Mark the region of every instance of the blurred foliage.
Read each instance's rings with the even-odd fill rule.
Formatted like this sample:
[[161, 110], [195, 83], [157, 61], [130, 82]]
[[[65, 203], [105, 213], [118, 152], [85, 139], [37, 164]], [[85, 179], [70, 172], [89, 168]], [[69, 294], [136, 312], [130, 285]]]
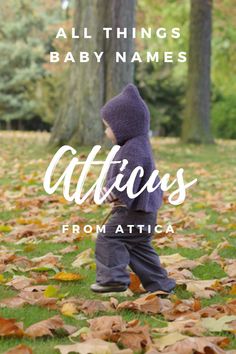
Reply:
[[235, 139], [236, 137], [236, 98], [234, 94], [232, 94], [221, 96], [219, 98], [212, 106], [212, 126], [213, 132], [216, 137], [222, 138]]
[[[44, 122], [43, 128], [47, 128], [53, 124], [63, 98], [64, 88], [67, 82], [69, 65], [62, 63], [55, 65], [49, 63], [49, 52], [54, 50], [64, 54], [71, 49], [71, 40], [56, 40], [55, 36], [59, 27], [64, 27], [68, 34], [72, 26], [73, 10], [73, 1], [71, 0], [68, 12], [62, 10], [60, 1], [48, 0], [38, 0], [34, 2], [27, 0], [10, 0], [0, 3], [0, 48], [1, 52], [0, 65], [0, 126], [2, 121], [20, 121], [19, 127], [34, 129], [39, 127], [39, 121]], [[235, 64], [236, 56], [236, 29], [235, 25], [236, 7], [232, 6], [232, 0], [215, 0], [213, 10], [212, 61], [212, 127], [216, 137], [229, 138], [236, 138], [236, 68]], [[138, 86], [151, 111], [151, 127], [154, 132], [160, 135], [178, 136], [180, 132], [185, 101], [185, 96], [187, 72], [187, 63], [148, 63], [144, 62], [135, 64], [135, 82]], [[151, 39], [136, 39], [136, 50], [142, 54], [147, 51], [158, 52], [170, 51], [176, 53], [180, 51], [188, 51], [188, 37], [190, 0], [182, 0], [178, 2], [171, 0], [137, 0], [136, 26], [138, 30], [142, 27], [156, 29], [162, 27], [167, 29], [167, 37], [162, 39], [158, 38], [154, 35]], [[173, 39], [169, 34], [173, 27], [179, 27], [181, 31], [181, 38]]]
[[25, 119], [27, 120], [38, 114], [38, 109], [41, 105], [37, 98], [37, 83], [44, 77], [45, 73], [42, 65], [44, 60], [44, 50], [43, 45], [37, 37], [37, 32], [43, 31], [44, 25], [42, 20], [33, 10], [29, 1], [11, 1], [4, 7], [1, 3], [0, 24], [1, 31], [0, 35], [1, 39], [0, 46], [1, 57], [0, 64], [0, 74], [1, 78], [0, 85], [0, 109], [1, 119], [8, 121]]
[[[43, 128], [47, 128], [51, 125], [41, 123], [44, 122], [52, 124], [55, 118], [65, 76], [65, 70], [59, 74], [51, 72], [47, 66], [47, 54], [53, 48], [52, 44], [55, 34], [51, 31], [50, 35], [46, 32], [55, 22], [62, 21], [60, 3], [53, 6], [53, 2], [39, 1], [33, 3], [29, 0], [9, 0], [7, 3], [0, 2], [0, 50], [1, 54], [0, 65], [0, 120], [1, 126], [11, 128], [27, 128], [32, 129]], [[55, 7], [55, 11], [51, 10]]]
[[[235, 64], [236, 56], [236, 28], [235, 23], [236, 9], [231, 0], [215, 0], [213, 8], [212, 58], [212, 125], [213, 131], [217, 137], [228, 138], [236, 138], [236, 68]], [[187, 72], [187, 63], [177, 63], [161, 65], [158, 63], [143, 63], [136, 65], [135, 80], [143, 94], [144, 98], [148, 104], [152, 115], [152, 129], [162, 135], [179, 135], [182, 118], [182, 113], [184, 108]], [[150, 27], [154, 28], [165, 27], [169, 33], [171, 28], [178, 27], [182, 30], [180, 39], [173, 39], [169, 37], [162, 39], [154, 37], [145, 41], [137, 41], [136, 45], [139, 51], [184, 51], [188, 52], [188, 37], [190, 0], [183, 0], [179, 2], [171, 0], [138, 0], [137, 27]]]
[[136, 82], [142, 96], [148, 104], [151, 116], [151, 128], [155, 134], [159, 134], [163, 136], [174, 136], [180, 134], [181, 126], [182, 98], [184, 92], [183, 83], [177, 81], [173, 83], [171, 74], [173, 66], [166, 64], [157, 67], [155, 63], [142, 63], [142, 65], [137, 65], [136, 71]]

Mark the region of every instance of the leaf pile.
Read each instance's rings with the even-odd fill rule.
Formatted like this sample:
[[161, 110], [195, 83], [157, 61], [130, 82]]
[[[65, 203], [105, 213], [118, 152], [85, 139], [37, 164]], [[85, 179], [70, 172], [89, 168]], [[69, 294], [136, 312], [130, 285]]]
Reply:
[[[64, 201], [61, 190], [50, 196], [43, 191], [42, 182], [44, 173], [53, 153], [46, 150], [47, 133], [0, 132], [1, 143], [4, 148], [0, 160], [0, 325], [1, 353], [20, 354], [44, 353], [119, 354], [146, 353], [151, 354], [236, 353], [236, 219], [235, 187], [236, 163], [234, 156], [235, 142], [222, 141], [213, 147], [202, 146], [192, 147], [181, 146], [175, 139], [152, 139], [153, 152], [158, 151], [158, 168], [163, 174], [169, 172], [173, 177], [179, 167], [185, 167], [186, 182], [197, 176], [199, 184], [187, 192], [186, 202], [177, 208], [168, 203], [168, 193], [165, 194], [165, 202], [159, 213], [157, 222], [163, 226], [162, 232], [153, 234], [152, 244], [160, 256], [160, 261], [177, 283], [175, 294], [163, 299], [160, 292], [146, 294], [138, 277], [130, 270], [131, 285], [126, 292], [101, 295], [92, 293], [89, 288], [95, 280], [95, 257], [94, 252], [96, 235], [95, 224], [100, 225], [109, 211], [109, 205], [98, 206], [86, 203], [80, 206]], [[69, 161], [67, 156], [55, 172], [55, 180], [60, 176]], [[99, 168], [95, 166], [89, 173], [88, 184], [93, 182], [99, 173]], [[73, 233], [71, 228], [62, 233], [62, 224], [79, 226], [81, 231]], [[83, 232], [83, 226], [93, 225], [92, 233]], [[88, 150], [80, 148], [78, 153], [84, 160]], [[171, 223], [175, 232], [165, 233], [166, 226]], [[78, 179], [73, 175], [71, 189], [75, 188]]]

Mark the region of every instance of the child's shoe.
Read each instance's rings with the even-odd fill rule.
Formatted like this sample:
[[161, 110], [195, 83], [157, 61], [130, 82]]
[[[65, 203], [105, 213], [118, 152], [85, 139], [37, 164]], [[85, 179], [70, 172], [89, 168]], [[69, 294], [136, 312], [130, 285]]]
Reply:
[[91, 285], [90, 288], [93, 292], [100, 293], [118, 292], [122, 292], [127, 290], [128, 286], [124, 285], [126, 284], [118, 283], [111, 283], [103, 285], [98, 283], [95, 283]]

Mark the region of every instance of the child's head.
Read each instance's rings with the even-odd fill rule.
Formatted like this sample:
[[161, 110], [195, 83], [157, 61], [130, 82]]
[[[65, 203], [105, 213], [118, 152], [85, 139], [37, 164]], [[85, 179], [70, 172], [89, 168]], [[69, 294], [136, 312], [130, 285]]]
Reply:
[[110, 100], [102, 107], [101, 112], [102, 119], [107, 128], [106, 133], [107, 137], [113, 141], [111, 142], [121, 145], [127, 140], [140, 135], [148, 135], [149, 131], [150, 123], [150, 113], [148, 108], [146, 104], [140, 95], [138, 90], [136, 86], [132, 84], [128, 84], [122, 91], [120, 94], [114, 97]]
[[116, 138], [111, 128], [107, 122], [103, 119], [102, 118], [104, 125], [105, 123], [106, 129], [105, 128], [105, 133], [107, 137], [107, 138], [111, 140], [113, 144], [116, 144]]

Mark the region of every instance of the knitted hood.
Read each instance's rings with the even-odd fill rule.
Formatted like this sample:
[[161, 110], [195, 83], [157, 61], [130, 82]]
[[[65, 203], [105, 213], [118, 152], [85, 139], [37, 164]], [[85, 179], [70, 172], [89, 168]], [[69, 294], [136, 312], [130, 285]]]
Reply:
[[121, 93], [114, 97], [110, 100], [102, 107], [101, 112], [101, 117], [108, 123], [112, 130], [117, 140], [117, 144], [122, 145], [126, 140], [130, 139], [139, 135], [147, 135], [149, 131], [150, 127], [150, 113], [148, 108], [146, 104], [140, 95], [139, 91], [135, 85], [130, 83], [123, 89]]
[[[117, 140], [117, 144], [121, 146], [120, 150], [115, 154], [115, 160], [120, 161], [127, 159], [128, 163], [124, 170], [122, 180], [122, 187], [128, 183], [132, 171], [137, 167], [142, 167], [144, 172], [143, 176], [137, 176], [134, 181], [132, 189], [134, 193], [138, 193], [146, 184], [152, 173], [155, 169], [155, 163], [148, 134], [150, 125], [150, 114], [147, 106], [141, 97], [136, 86], [132, 84], [128, 84], [119, 95], [115, 96], [104, 105], [101, 110], [101, 116], [110, 126]], [[113, 187], [112, 191], [118, 198], [122, 202], [130, 209], [148, 212], [156, 212], [160, 207], [162, 202], [163, 192], [159, 187], [150, 194], [146, 189], [139, 195], [132, 199], [128, 195], [126, 189], [122, 190]], [[109, 190], [113, 186], [120, 171], [120, 164], [111, 164], [106, 177], [106, 186]], [[159, 177], [157, 177], [155, 182], [159, 183]]]

